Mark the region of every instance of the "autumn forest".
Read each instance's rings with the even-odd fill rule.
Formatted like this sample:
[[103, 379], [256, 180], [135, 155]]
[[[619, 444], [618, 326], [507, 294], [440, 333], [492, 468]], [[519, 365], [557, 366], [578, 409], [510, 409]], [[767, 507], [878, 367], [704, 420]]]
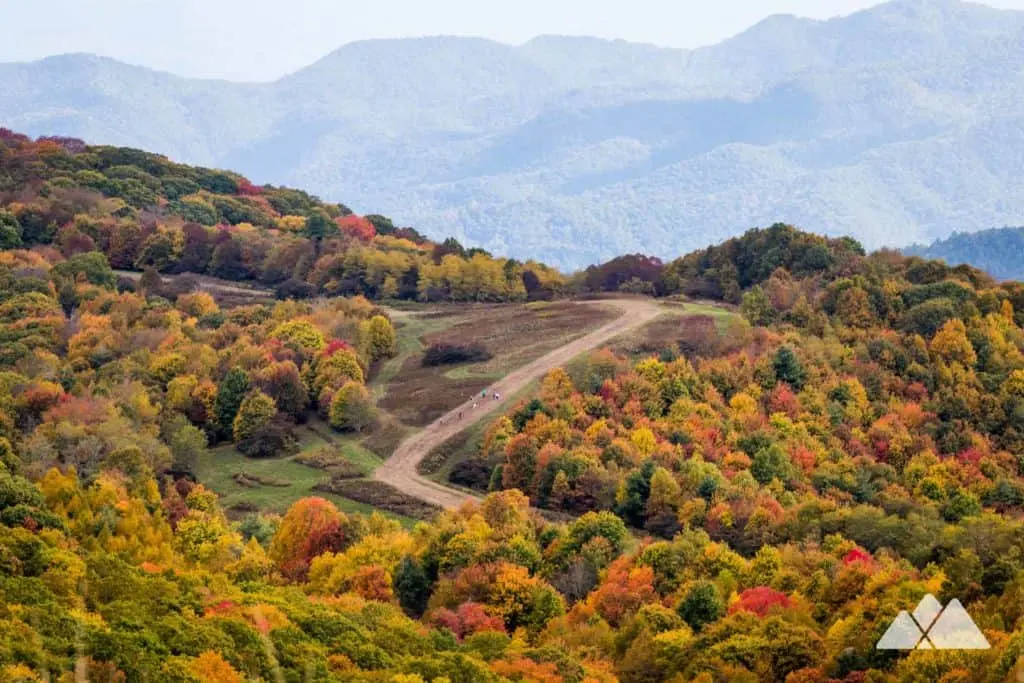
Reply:
[[[0, 680], [15, 682], [300, 682], [461, 683], [512, 681], [555, 683], [882, 682], [1010, 683], [1024, 680], [1024, 283], [996, 280], [980, 270], [883, 250], [869, 254], [851, 238], [826, 238], [779, 223], [667, 262], [632, 253], [572, 274], [427, 236], [294, 189], [254, 184], [238, 174], [177, 164], [157, 154], [60, 138], [33, 139], [0, 128]], [[351, 500], [395, 443], [380, 436], [396, 430], [385, 379], [411, 372], [420, 334], [408, 335], [410, 317], [517, 310], [551, 318], [558, 302], [643, 297], [664, 311], [640, 336], [582, 353], [511, 398], [454, 447], [435, 480], [478, 498], [454, 510]], [[287, 456], [349, 485], [265, 507], [227, 505], [208, 475], [228, 459], [272, 464]], [[875, 645], [900, 611], [910, 611], [927, 595], [961, 602], [992, 647], [982, 650], [878, 650]], [[462, 345], [432, 344], [417, 365], [459, 380], [499, 352], [476, 339]], [[360, 455], [345, 461], [329, 450], [338, 443]], [[238, 486], [288, 486], [259, 478]], [[558, 329], [555, 346], [579, 331]]]

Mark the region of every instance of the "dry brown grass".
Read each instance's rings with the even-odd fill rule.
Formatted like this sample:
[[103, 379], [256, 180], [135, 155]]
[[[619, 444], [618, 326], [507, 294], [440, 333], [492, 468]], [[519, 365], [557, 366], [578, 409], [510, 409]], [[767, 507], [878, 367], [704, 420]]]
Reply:
[[644, 326], [612, 341], [607, 347], [617, 353], [633, 357], [639, 357], [658, 354], [665, 350], [679, 351], [679, 341], [682, 329], [689, 317], [701, 315], [710, 316], [723, 332], [729, 318], [735, 314], [725, 306], [694, 302], [680, 303], [679, 302], [661, 302], [664, 313]]
[[424, 520], [433, 519], [440, 512], [439, 508], [402, 492], [386, 483], [370, 480], [333, 479], [316, 486], [316, 490], [332, 493], [354, 501], [409, 518]]
[[485, 362], [422, 368], [422, 350], [407, 357], [399, 370], [387, 385], [377, 405], [405, 425], [425, 426], [510, 372], [614, 319], [616, 311], [599, 305], [583, 306], [570, 302], [528, 305], [479, 305], [463, 306], [450, 312], [440, 311], [429, 314], [435, 318], [447, 315], [458, 316], [451, 326], [424, 335], [420, 341], [424, 347], [438, 343], [461, 344], [472, 342], [481, 344], [494, 356]]

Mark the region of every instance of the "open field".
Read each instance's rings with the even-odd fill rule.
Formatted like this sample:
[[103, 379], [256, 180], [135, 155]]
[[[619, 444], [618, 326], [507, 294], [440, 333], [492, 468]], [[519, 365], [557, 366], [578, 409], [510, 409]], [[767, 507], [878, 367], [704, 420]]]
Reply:
[[[490, 414], [506, 408], [512, 398], [553, 368], [562, 366], [584, 352], [600, 347], [610, 340], [648, 323], [662, 313], [657, 304], [648, 299], [631, 297], [612, 300], [601, 304], [615, 307], [620, 312], [611, 321], [550, 351], [542, 356], [510, 372], [491, 386], [502, 395], [503, 401], [484, 400], [478, 407], [475, 402], [464, 423], [461, 410], [452, 410], [404, 440], [386, 462], [374, 472], [374, 479], [388, 484], [404, 492], [441, 507], [456, 508], [475, 497], [471, 494], [449, 488], [422, 476], [418, 471], [419, 464], [435, 449], [473, 423], [482, 421]], [[574, 302], [570, 306], [586, 306], [581, 302]]]
[[739, 314], [723, 306], [699, 302], [685, 302], [666, 301], [660, 302], [661, 314], [653, 320], [646, 324], [614, 339], [606, 346], [617, 353], [636, 358], [658, 353], [664, 349], [671, 348], [678, 351], [677, 343], [680, 336], [679, 332], [686, 323], [687, 318], [695, 316], [709, 316], [714, 320], [716, 327], [720, 333], [724, 332], [729, 320]]
[[[381, 459], [365, 448], [355, 439], [332, 435], [323, 423], [312, 421], [296, 429], [300, 442], [300, 452], [289, 457], [257, 459], [246, 457], [229, 444], [212, 449], [207, 457], [198, 464], [196, 473], [199, 480], [219, 494], [221, 505], [231, 513], [238, 515], [255, 509], [284, 513], [290, 505], [300, 498], [308, 496], [322, 496], [331, 500], [344, 512], [371, 513], [375, 507], [320, 488], [333, 479], [332, 468], [323, 469], [302, 463], [303, 457], [322, 451], [330, 452], [333, 457], [348, 465], [344, 470], [360, 477], [365, 477], [381, 464]], [[412, 521], [407, 517], [381, 509], [381, 513], [407, 523]], [[349, 487], [361, 482], [372, 486], [375, 482], [364, 479], [350, 479]]]
[[[387, 362], [371, 383], [378, 397], [378, 406], [404, 425], [423, 427], [514, 370], [614, 319], [616, 311], [598, 303], [583, 305], [571, 302], [433, 307], [424, 311], [397, 316], [400, 356]], [[483, 362], [431, 367], [422, 367], [423, 349], [437, 343], [464, 344], [472, 342], [480, 343], [494, 356]]]

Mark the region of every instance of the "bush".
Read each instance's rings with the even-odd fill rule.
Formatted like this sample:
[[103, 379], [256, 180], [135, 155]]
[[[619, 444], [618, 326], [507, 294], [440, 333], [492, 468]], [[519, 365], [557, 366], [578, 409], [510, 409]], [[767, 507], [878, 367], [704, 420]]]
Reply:
[[301, 280], [293, 278], [285, 281], [276, 287], [274, 291], [275, 298], [279, 300], [294, 299], [299, 300], [313, 298], [317, 292], [316, 288], [311, 284]]
[[472, 458], [457, 463], [449, 476], [449, 481], [454, 484], [480, 491], [487, 491], [490, 480], [492, 468], [483, 460], [476, 458]]
[[361, 468], [345, 458], [335, 446], [324, 446], [313, 450], [301, 453], [295, 458], [296, 462], [310, 467], [328, 472], [332, 478], [343, 479], [355, 479], [364, 477], [367, 473]]
[[422, 367], [433, 367], [442, 365], [473, 362], [480, 362], [492, 359], [492, 355], [481, 343], [473, 343], [464, 345], [443, 343], [438, 343], [431, 346], [426, 350], [422, 362]]
[[293, 431], [293, 421], [287, 416], [280, 413], [271, 418], [269, 422], [258, 427], [245, 438], [236, 444], [237, 450], [249, 457], [255, 458], [284, 457], [295, 453], [298, 449], [298, 442]]

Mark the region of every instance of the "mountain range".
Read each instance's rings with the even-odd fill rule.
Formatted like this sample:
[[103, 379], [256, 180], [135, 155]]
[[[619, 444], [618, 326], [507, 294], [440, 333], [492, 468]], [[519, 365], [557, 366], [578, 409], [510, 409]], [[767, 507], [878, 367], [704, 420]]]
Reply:
[[929, 245], [912, 245], [902, 250], [904, 254], [942, 260], [951, 265], [966, 263], [983, 270], [999, 280], [1024, 280], [1024, 227], [1006, 227], [1004, 228], [984, 230], [973, 233], [955, 233], [946, 239], [938, 240]]
[[950, 0], [897, 0], [841, 18], [822, 21], [775, 15], [721, 44], [689, 51], [583, 37], [543, 36], [516, 47], [477, 38], [445, 37], [365, 41], [346, 45], [306, 68], [273, 82], [254, 84], [188, 79], [91, 55], [60, 55], [29, 63], [0, 63], [0, 125], [34, 135], [71, 135], [92, 142], [158, 150], [181, 162], [236, 169], [257, 182], [299, 186], [365, 213], [384, 213], [433, 237], [452, 235], [467, 244], [518, 257], [539, 257], [565, 267], [578, 267], [622, 253], [639, 252], [668, 257], [722, 240], [749, 227], [783, 221], [825, 234], [852, 234], [869, 247], [929, 242], [954, 233], [1019, 223], [1024, 209], [1024, 13]]

